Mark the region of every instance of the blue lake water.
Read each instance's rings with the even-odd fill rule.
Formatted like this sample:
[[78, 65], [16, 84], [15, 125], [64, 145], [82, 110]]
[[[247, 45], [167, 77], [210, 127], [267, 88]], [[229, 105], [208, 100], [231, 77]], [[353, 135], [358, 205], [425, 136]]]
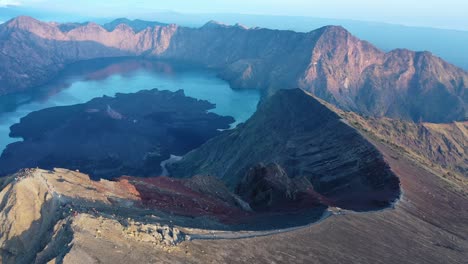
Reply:
[[175, 91], [183, 88], [187, 96], [210, 101], [217, 106], [212, 111], [221, 115], [228, 115], [234, 117], [236, 121], [233, 126], [248, 119], [256, 110], [260, 95], [257, 90], [232, 90], [228, 83], [216, 77], [216, 74], [208, 70], [202, 70], [160, 62], [136, 60], [113, 60], [107, 60], [83, 62], [71, 66], [49, 83], [37, 88], [32, 92], [0, 97], [0, 153], [11, 143], [22, 139], [9, 138], [10, 126], [19, 122], [21, 118], [34, 111], [56, 106], [63, 106], [83, 103], [102, 95], [113, 96], [117, 93], [133, 93], [141, 90], [157, 88], [157, 89]]

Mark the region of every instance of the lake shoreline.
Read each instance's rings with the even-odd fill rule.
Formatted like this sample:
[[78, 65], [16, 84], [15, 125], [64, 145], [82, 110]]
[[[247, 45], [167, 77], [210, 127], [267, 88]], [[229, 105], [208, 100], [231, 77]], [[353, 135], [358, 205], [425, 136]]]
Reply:
[[19, 122], [21, 118], [30, 113], [55, 106], [66, 106], [84, 103], [94, 98], [105, 96], [113, 96], [117, 93], [133, 93], [143, 90], [154, 89], [174, 91], [183, 89], [188, 96], [203, 100], [207, 100], [216, 105], [211, 111], [217, 114], [225, 116], [233, 116], [236, 121], [233, 126], [248, 119], [255, 111], [260, 98], [259, 90], [233, 90], [228, 83], [217, 77], [216, 72], [194, 65], [180, 63], [161, 60], [151, 60], [140, 58], [121, 57], [84, 61], [71, 64], [61, 72], [59, 76], [31, 92], [12, 94], [0, 96], [0, 149], [2, 153], [6, 146], [21, 139], [9, 137], [11, 126]]

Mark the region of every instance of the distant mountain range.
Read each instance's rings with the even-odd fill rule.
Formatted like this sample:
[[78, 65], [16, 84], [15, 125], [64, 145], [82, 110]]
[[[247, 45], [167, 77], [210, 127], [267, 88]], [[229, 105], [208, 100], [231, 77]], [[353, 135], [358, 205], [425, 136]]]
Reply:
[[[151, 21], [157, 21], [169, 24], [173, 23], [188, 27], [200, 27], [210, 20], [222, 21], [228, 24], [241, 23], [250, 27], [259, 27], [284, 30], [292, 30], [300, 32], [307, 32], [328, 25], [342, 25], [354, 35], [361, 39], [369, 41], [384, 51], [388, 51], [398, 48], [405, 48], [417, 51], [427, 50], [451, 63], [468, 70], [468, 31], [449, 29], [409, 26], [376, 22], [345, 19], [338, 19], [301, 16], [288, 16], [241, 14], [230, 13], [208, 14], [181, 13], [169, 11], [161, 11], [142, 14], [137, 16], [138, 18]], [[0, 21], [7, 21], [20, 15], [27, 15], [44, 21], [71, 22], [83, 22], [92, 21], [102, 25], [111, 22], [115, 18], [108, 18], [85, 16], [74, 14], [68, 14], [40, 11], [33, 9], [28, 9], [23, 6], [11, 6], [6, 8], [0, 8]], [[462, 24], [458, 25], [463, 28]]]
[[191, 28], [140, 21], [123, 20], [108, 24], [104, 27], [94, 23], [75, 24], [64, 28], [64, 24], [42, 22], [29, 17], [18, 17], [0, 26], [0, 93], [4, 94], [29, 89], [50, 79], [68, 64], [76, 61], [103, 57], [136, 56], [176, 60], [212, 68], [235, 88], [251, 88], [260, 89], [267, 95], [283, 88], [301, 88], [343, 109], [377, 117], [384, 116], [416, 121], [447, 122], [466, 119], [468, 109], [467, 105], [468, 73], [427, 52], [415, 52], [407, 50], [396, 50], [386, 53], [381, 51], [368, 42], [360, 40], [341, 27], [329, 26], [305, 33], [257, 28], [247, 28], [241, 25], [230, 26], [211, 21], [200, 28]]

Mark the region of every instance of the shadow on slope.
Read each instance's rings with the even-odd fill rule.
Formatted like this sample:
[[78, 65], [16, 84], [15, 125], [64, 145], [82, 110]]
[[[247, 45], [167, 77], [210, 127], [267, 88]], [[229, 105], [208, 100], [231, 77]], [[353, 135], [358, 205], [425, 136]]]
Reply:
[[169, 173], [175, 177], [190, 177], [194, 175], [211, 175], [219, 178], [233, 191], [246, 201], [257, 211], [290, 211], [317, 205], [334, 206], [357, 211], [377, 210], [390, 206], [400, 195], [399, 180], [391, 171], [382, 156], [373, 145], [366, 140], [355, 130], [349, 126], [335, 113], [301, 90], [281, 90], [259, 106], [259, 110], [245, 123], [232, 130], [226, 131], [185, 156], [181, 161], [169, 165]]

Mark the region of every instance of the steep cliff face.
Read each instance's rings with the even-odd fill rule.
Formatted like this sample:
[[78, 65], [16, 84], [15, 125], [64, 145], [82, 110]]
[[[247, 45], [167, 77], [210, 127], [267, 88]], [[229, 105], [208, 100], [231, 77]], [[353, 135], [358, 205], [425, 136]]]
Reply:
[[129, 25], [123, 24], [117, 25], [112, 31], [108, 31], [99, 25], [94, 23], [90, 23], [82, 27], [76, 28], [68, 32], [64, 32], [64, 38], [70, 41], [87, 41], [96, 42], [108, 47], [128, 52], [134, 55], [140, 55], [146, 52], [150, 52], [150, 54], [157, 55], [166, 50], [171, 41], [171, 37], [177, 29], [177, 25], [160, 26], [156, 26], [152, 28], [147, 28], [136, 33]]
[[57, 27], [51, 24], [40, 22], [31, 18], [24, 17], [20, 17], [0, 26], [0, 71], [2, 72], [0, 76], [0, 94], [10, 93], [27, 89], [38, 86], [49, 80], [68, 64], [76, 61], [90, 59], [98, 57], [111, 57], [126, 56], [131, 55], [126, 51], [108, 47], [93, 41], [69, 41]]
[[295, 88], [299, 77], [304, 68], [309, 64], [311, 49], [319, 36], [319, 32], [303, 33], [298, 33], [291, 31], [284, 31], [264, 29], [247, 29], [241, 26], [227, 26], [214, 22], [210, 22], [198, 29], [180, 28], [174, 36], [172, 42], [167, 51], [160, 55], [163, 57], [189, 61], [209, 66], [219, 70], [221, 77], [231, 82], [235, 88], [255, 88], [273, 92], [282, 88]]
[[368, 115], [392, 117], [418, 121], [442, 122], [465, 119], [467, 115], [467, 95], [468, 73], [426, 52], [415, 52], [404, 50], [397, 50], [386, 53], [380, 51], [367, 42], [359, 40], [341, 27], [330, 26], [306, 33], [255, 28], [249, 29], [239, 25], [229, 26], [211, 22], [200, 28], [185, 28], [174, 25], [144, 24], [138, 28], [130, 22], [117, 25], [113, 24], [106, 29], [94, 23], [64, 27], [53, 23], [45, 23], [26, 17], [19, 17], [0, 26], [0, 70], [0, 93], [7, 93], [29, 88], [49, 79], [67, 64], [75, 61], [94, 58], [122, 56], [145, 56], [177, 60], [194, 63], [213, 68], [235, 88], [249, 88], [262, 89], [269, 95], [280, 89], [297, 87], [310, 92], [344, 109], [356, 111]]
[[[23, 16], [9, 21], [2, 26], [2, 32], [8, 41], [8, 34], [22, 33], [25, 41], [27, 41], [27, 37], [28, 33], [45, 40], [62, 41], [89, 42], [94, 42], [109, 48], [114, 48], [123, 51], [131, 52], [137, 54], [151, 50], [161, 50], [165, 49], [165, 42], [169, 44], [171, 35], [176, 31], [177, 25], [162, 25], [156, 24], [147, 27], [142, 30], [137, 30], [133, 28], [131, 22], [130, 25], [123, 23], [113, 26], [107, 26], [108, 30], [102, 26], [92, 22], [76, 25], [71, 27], [67, 30], [61, 29], [61, 24], [41, 22], [32, 18]], [[31, 44], [26, 42], [26, 45]], [[57, 50], [58, 53], [62, 50]]]
[[0, 95], [39, 86], [52, 78], [68, 64], [78, 61], [99, 58], [130, 56], [137, 56], [146, 53], [156, 55], [166, 50], [170, 42], [170, 37], [177, 28], [174, 24], [165, 27], [157, 26], [135, 33], [131, 27], [121, 24], [110, 32], [95, 23], [88, 23], [63, 30], [57, 23], [46, 23], [27, 17], [19, 17], [0, 26], [0, 68], [1, 72], [0, 79]]
[[359, 40], [353, 36], [342, 27], [337, 27], [331, 26], [319, 29], [319, 37], [316, 43], [312, 48], [312, 55], [307, 68], [299, 81], [300, 88], [307, 90], [326, 100], [331, 101], [350, 108], [357, 108], [354, 98], [358, 92], [359, 82], [363, 73], [369, 66], [382, 63], [384, 54], [369, 43]]
[[[356, 131], [343, 122], [338, 115], [299, 89], [281, 90], [261, 105], [256, 113], [245, 123], [233, 130], [227, 131], [186, 155], [181, 161], [170, 165], [170, 173], [176, 177], [189, 177], [196, 174], [211, 175], [221, 178], [232, 189], [238, 188], [241, 181], [253, 182], [245, 175], [260, 163], [266, 164], [274, 163], [282, 168], [260, 176], [267, 185], [280, 179], [284, 182], [287, 178], [274, 176], [283, 174], [292, 179], [305, 179], [298, 186], [308, 187], [341, 207], [356, 209], [385, 206], [399, 196], [398, 180], [388, 168], [380, 153]], [[295, 186], [290, 192], [306, 193]], [[286, 188], [290, 184], [279, 184]], [[271, 190], [278, 189], [270, 186]], [[244, 190], [240, 193], [249, 193]]]
[[24, 177], [28, 174], [25, 172], [20, 172], [13, 178], [7, 179], [9, 184], [0, 189], [0, 198], [1, 202], [0, 207], [0, 250], [4, 263], [33, 263], [35, 256], [48, 238], [52, 235], [50, 231], [58, 220], [59, 216], [57, 212], [59, 205], [57, 201], [53, 199], [53, 194], [48, 187], [46, 182], [39, 178], [25, 178], [22, 182], [17, 182], [20, 177]]
[[327, 27], [322, 29], [322, 33], [314, 48], [311, 63], [299, 83], [299, 87], [305, 90], [310, 91], [321, 98], [333, 103], [343, 109], [355, 111], [368, 115], [393, 117], [409, 120], [426, 120], [436, 122], [443, 122], [449, 120], [463, 120], [466, 115], [466, 96], [468, 74], [461, 69], [449, 64], [427, 52], [415, 52], [407, 50], [395, 50], [388, 53], [383, 53], [368, 43], [357, 39], [344, 29], [339, 27]]

